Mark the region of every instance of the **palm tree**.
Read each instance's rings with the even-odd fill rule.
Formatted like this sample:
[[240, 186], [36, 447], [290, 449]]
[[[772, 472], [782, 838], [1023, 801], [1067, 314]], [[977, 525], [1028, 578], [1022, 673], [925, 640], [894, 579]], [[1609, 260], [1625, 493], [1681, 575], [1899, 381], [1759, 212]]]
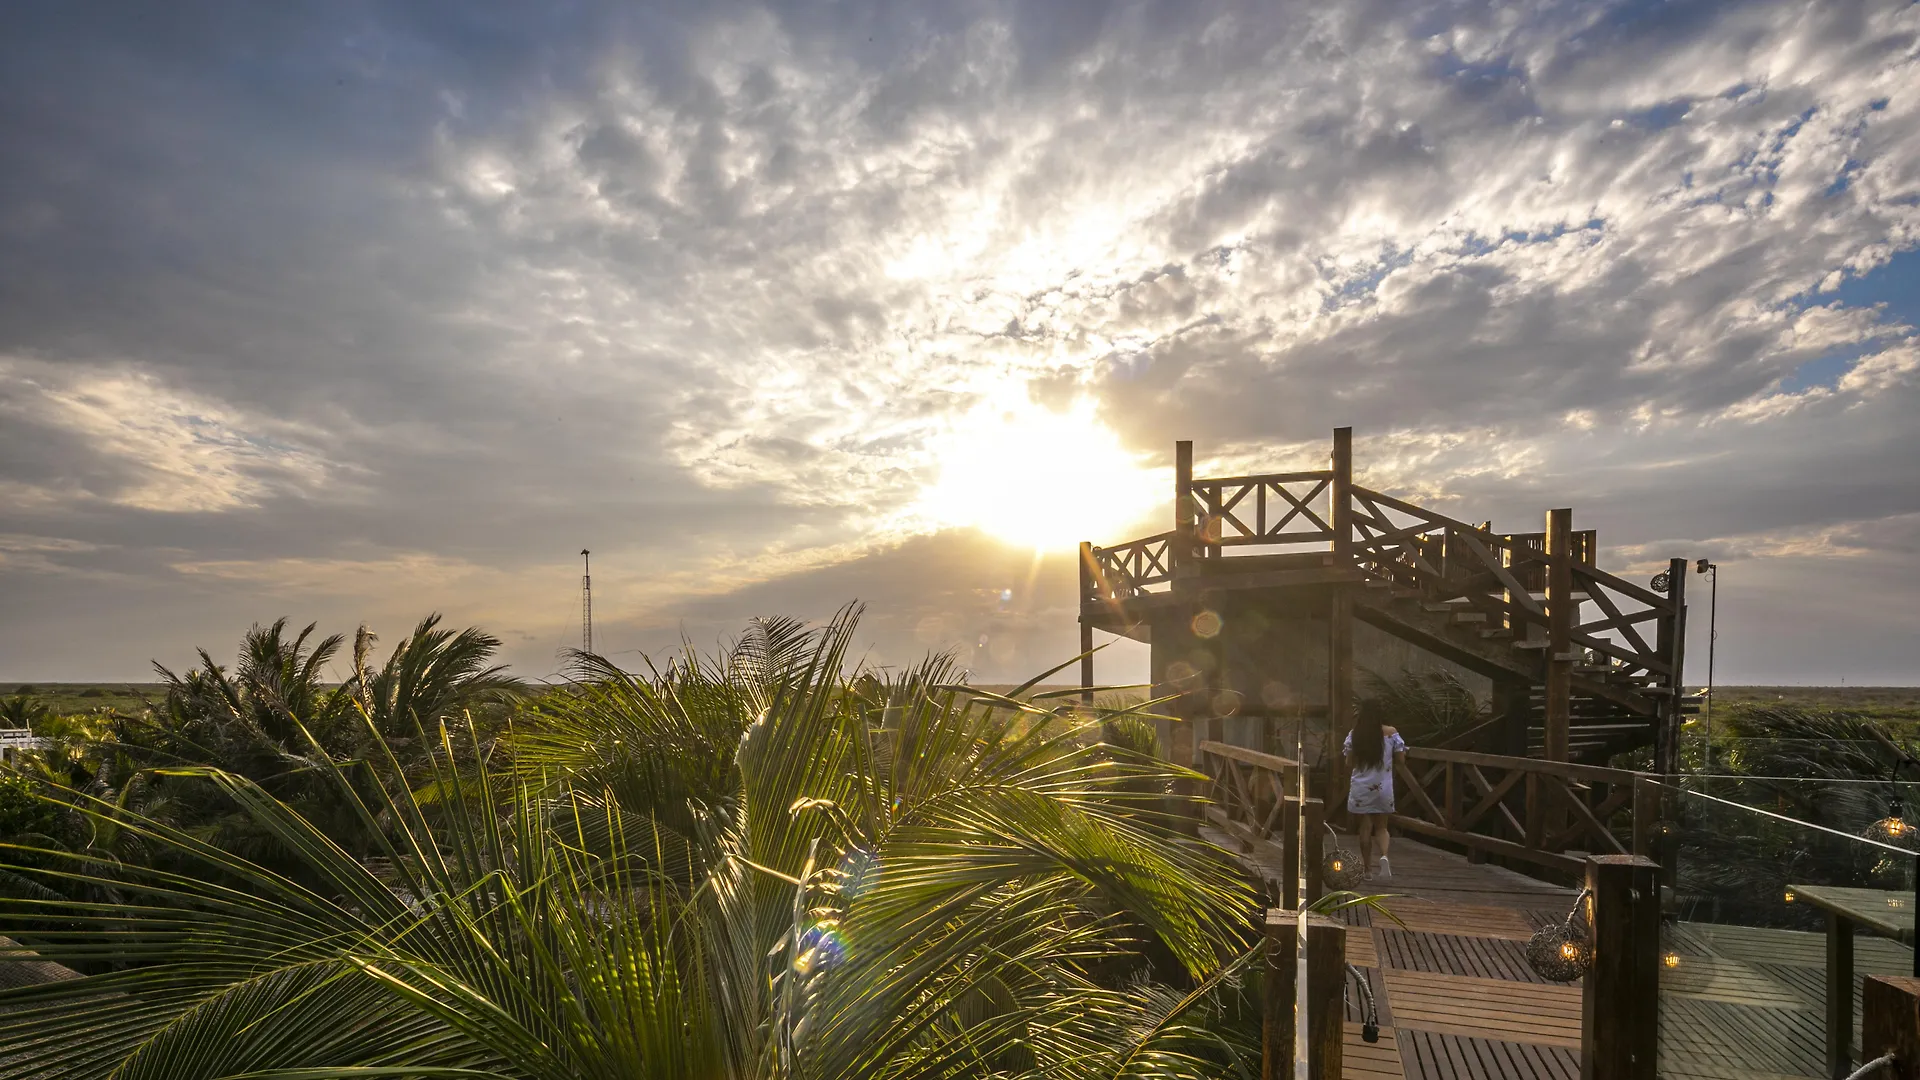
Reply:
[[[1100, 720], [953, 686], [951, 664], [935, 659], [902, 676], [870, 682], [842, 672], [856, 614], [849, 610], [822, 631], [767, 622], [719, 659], [679, 661], [643, 680], [582, 657], [590, 682], [512, 737], [513, 777], [496, 775], [472, 726], [443, 724], [429, 770], [454, 793], [431, 818], [390, 769], [356, 806], [377, 858], [354, 859], [312, 821], [243, 775], [198, 770], [303, 861], [304, 875], [287, 876], [154, 820], [129, 825], [200, 868], [135, 874], [136, 904], [64, 910], [121, 927], [110, 940], [91, 928], [43, 935], [34, 948], [57, 963], [114, 948], [144, 965], [109, 975], [0, 993], [0, 1056], [10, 1075], [153, 1077], [720, 1077], [1219, 1076], [1234, 1071], [1236, 1048], [1198, 1022], [1210, 994], [1245, 963], [1251, 894], [1224, 854], [1187, 840], [1161, 816], [1163, 787], [1183, 774], [1164, 763], [1099, 741]], [[1100, 975], [1153, 941], [1164, 945], [1186, 970], [1182, 987]], [[71, 855], [46, 875], [86, 881], [103, 872], [99, 861]], [[0, 911], [39, 912], [52, 902], [16, 901]], [[344, 798], [356, 788], [336, 765], [330, 774]], [[363, 716], [369, 747], [386, 745]]]
[[377, 670], [370, 671], [367, 664], [376, 636], [363, 625], [357, 633], [354, 648], [354, 674], [346, 689], [349, 696], [371, 719], [373, 726], [389, 744], [413, 738], [419, 729], [431, 731], [471, 710], [494, 710], [517, 701], [525, 692], [521, 683], [507, 675], [505, 666], [490, 664], [502, 641], [474, 627], [456, 631], [438, 626], [442, 617], [435, 612], [423, 618]]
[[0, 728], [33, 729], [50, 715], [48, 707], [22, 692], [16, 694], [10, 698], [0, 699]]

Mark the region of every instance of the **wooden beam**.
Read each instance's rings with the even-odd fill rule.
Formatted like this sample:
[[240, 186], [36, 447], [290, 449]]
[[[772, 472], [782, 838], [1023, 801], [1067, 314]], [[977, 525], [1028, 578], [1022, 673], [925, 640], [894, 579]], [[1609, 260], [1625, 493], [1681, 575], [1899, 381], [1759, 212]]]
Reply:
[[1671, 612], [1656, 624], [1656, 648], [1669, 667], [1668, 684], [1672, 691], [1658, 705], [1655, 738], [1655, 772], [1668, 776], [1681, 770], [1680, 734], [1684, 721], [1681, 697], [1684, 687], [1684, 661], [1686, 630], [1685, 588], [1690, 567], [1686, 559], [1671, 559], [1668, 568], [1669, 591], [1666, 599], [1672, 606]]
[[1330, 512], [1328, 521], [1333, 533], [1333, 550], [1338, 564], [1345, 565], [1349, 558], [1351, 541], [1352, 493], [1352, 427], [1334, 428], [1331, 459], [1330, 496]]
[[1656, 1080], [1660, 953], [1660, 901], [1655, 864], [1647, 859], [1625, 855], [1590, 857], [1586, 863], [1586, 884], [1592, 892], [1591, 904], [1594, 960], [1582, 987], [1581, 1080]]
[[1325, 832], [1324, 803], [1318, 798], [1302, 799], [1303, 830], [1302, 875], [1305, 885], [1305, 896], [1308, 903], [1318, 900], [1323, 894], [1322, 871]]
[[1854, 923], [1835, 912], [1829, 911], [1826, 941], [1826, 1055], [1829, 1074], [1837, 1080], [1842, 1080], [1852, 1071], [1851, 1048], [1853, 1032], [1852, 995], [1854, 980]]
[[1582, 860], [1563, 854], [1543, 851], [1523, 844], [1506, 841], [1481, 834], [1460, 832], [1439, 826], [1419, 818], [1396, 813], [1390, 817], [1391, 824], [1410, 832], [1460, 844], [1490, 854], [1506, 856], [1561, 871], [1576, 871], [1583, 865]]
[[1571, 598], [1571, 574], [1570, 565], [1571, 509], [1562, 508], [1548, 511], [1546, 544], [1549, 561], [1546, 594], [1549, 646], [1546, 661], [1544, 736], [1544, 758], [1562, 763], [1568, 759], [1571, 679], [1573, 672], [1571, 629], [1578, 620], [1574, 617], [1578, 602]]
[[1189, 562], [1193, 554], [1194, 526], [1193, 472], [1193, 443], [1189, 440], [1176, 441], [1174, 526], [1169, 548], [1170, 575], [1176, 577], [1181, 566]]
[[1199, 749], [1203, 754], [1210, 754], [1237, 761], [1274, 772], [1283, 773], [1298, 766], [1299, 762], [1290, 758], [1265, 753], [1216, 741], [1207, 741], [1200, 744]]
[[[1093, 650], [1093, 627], [1084, 614], [1079, 618], [1080, 642], [1080, 653], [1081, 704], [1090, 709], [1094, 702], [1093, 688], [1094, 683]], [[1079, 552], [1080, 597], [1084, 603], [1094, 590], [1094, 563], [1093, 546], [1088, 542], [1081, 542]]]

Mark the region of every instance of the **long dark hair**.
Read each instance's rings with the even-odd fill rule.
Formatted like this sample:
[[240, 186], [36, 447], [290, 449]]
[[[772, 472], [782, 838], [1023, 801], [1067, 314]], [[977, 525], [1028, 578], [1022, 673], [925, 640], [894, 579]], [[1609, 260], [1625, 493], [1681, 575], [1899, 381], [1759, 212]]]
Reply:
[[1355, 720], [1351, 735], [1351, 755], [1354, 765], [1366, 769], [1378, 768], [1383, 761], [1385, 739], [1380, 711], [1369, 703], [1361, 705], [1355, 712]]

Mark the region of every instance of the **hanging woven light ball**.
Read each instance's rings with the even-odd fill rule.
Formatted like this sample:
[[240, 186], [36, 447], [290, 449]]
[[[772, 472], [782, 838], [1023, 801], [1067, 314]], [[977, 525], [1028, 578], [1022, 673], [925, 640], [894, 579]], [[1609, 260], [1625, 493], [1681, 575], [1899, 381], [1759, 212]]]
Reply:
[[1361, 883], [1364, 875], [1364, 867], [1358, 855], [1344, 848], [1335, 848], [1324, 853], [1320, 875], [1323, 886], [1330, 890], [1348, 890]]
[[1584, 915], [1584, 905], [1589, 893], [1583, 889], [1565, 921], [1540, 929], [1529, 940], [1525, 953], [1529, 966], [1541, 977], [1553, 982], [1571, 982], [1581, 977], [1592, 967], [1594, 950]]
[[1571, 933], [1563, 923], [1541, 929], [1529, 940], [1526, 950], [1526, 958], [1530, 966], [1541, 977], [1554, 982], [1571, 982], [1580, 978], [1591, 966], [1594, 951], [1584, 934]]

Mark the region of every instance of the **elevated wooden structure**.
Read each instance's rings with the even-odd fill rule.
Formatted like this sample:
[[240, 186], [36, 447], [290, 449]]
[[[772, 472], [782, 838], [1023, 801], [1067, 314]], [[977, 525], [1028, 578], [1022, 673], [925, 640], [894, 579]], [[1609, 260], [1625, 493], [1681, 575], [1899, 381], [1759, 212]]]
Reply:
[[[1549, 510], [1542, 532], [1496, 532], [1491, 522], [1467, 523], [1355, 482], [1349, 428], [1336, 429], [1326, 469], [1211, 478], [1192, 476], [1192, 443], [1178, 442], [1170, 530], [1112, 546], [1081, 545], [1081, 619], [1083, 647], [1097, 629], [1151, 644], [1155, 689], [1181, 694], [1176, 713], [1191, 721], [1168, 733], [1175, 759], [1195, 761], [1202, 740], [1281, 751], [1284, 742], [1269, 735], [1291, 720], [1318, 718], [1318, 731], [1344, 732], [1351, 722], [1356, 661], [1379, 668], [1392, 652], [1487, 679], [1497, 716], [1454, 748], [1598, 765], [1622, 750], [1652, 745], [1659, 774], [1674, 771], [1681, 719], [1685, 624], [1685, 560], [1673, 560], [1666, 595], [1598, 568], [1596, 532], [1573, 530], [1571, 509]], [[1083, 685], [1093, 685], [1092, 660], [1083, 661]]]

